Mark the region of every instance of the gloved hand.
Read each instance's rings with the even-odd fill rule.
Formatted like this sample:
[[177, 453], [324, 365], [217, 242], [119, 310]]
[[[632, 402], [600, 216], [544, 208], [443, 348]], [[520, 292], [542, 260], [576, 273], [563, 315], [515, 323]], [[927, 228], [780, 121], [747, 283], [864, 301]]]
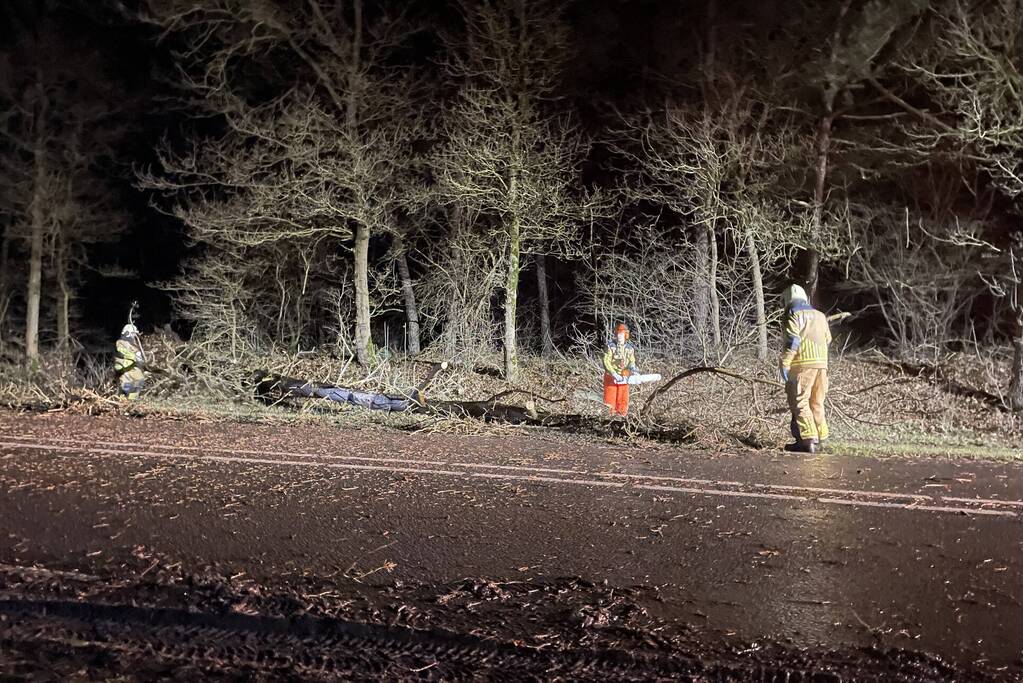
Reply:
[[637, 366], [633, 365], [630, 365], [628, 369], [631, 374], [641, 374]]
[[782, 381], [787, 383], [789, 379], [789, 369], [781, 365], [780, 370], [780, 374]]
[[624, 384], [626, 381], [625, 377], [619, 374], [616, 373], [612, 375], [613, 379], [616, 384]]

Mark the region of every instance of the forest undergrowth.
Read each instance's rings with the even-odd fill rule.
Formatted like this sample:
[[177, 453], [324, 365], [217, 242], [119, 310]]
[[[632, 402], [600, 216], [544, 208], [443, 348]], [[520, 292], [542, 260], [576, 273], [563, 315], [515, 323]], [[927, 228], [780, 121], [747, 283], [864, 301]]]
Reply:
[[[565, 434], [570, 428], [517, 425], [432, 413], [385, 413], [314, 399], [259, 400], [251, 381], [256, 370], [368, 391], [406, 395], [444, 358], [429, 348], [414, 360], [381, 355], [369, 369], [326, 350], [301, 353], [241, 353], [230, 359], [200, 344], [182, 343], [157, 335], [147, 343], [154, 370], [142, 400], [130, 403], [117, 396], [113, 371], [94, 356], [46, 355], [34, 371], [12, 364], [0, 368], [0, 404], [9, 409], [254, 422], [329, 422], [344, 428], [389, 428], [411, 431], [499, 436], [526, 433]], [[428, 401], [489, 401], [519, 406], [534, 405], [541, 415], [578, 416], [590, 426], [582, 437], [636, 443], [654, 439], [705, 450], [777, 449], [788, 441], [788, 408], [772, 362], [760, 362], [751, 354], [730, 355], [720, 366], [735, 376], [708, 371], [692, 374], [667, 387], [667, 381], [699, 365], [661, 358], [644, 358], [643, 371], [661, 373], [662, 382], [633, 389], [629, 419], [609, 419], [601, 402], [601, 371], [599, 358], [582, 356], [524, 357], [518, 381], [512, 385], [501, 379], [501, 358], [497, 353], [477, 355], [470, 363], [454, 364], [434, 378], [426, 392]], [[1016, 459], [1023, 456], [1023, 418], [1006, 407], [1002, 397], [986, 391], [1009, 372], [1011, 357], [976, 353], [951, 353], [936, 362], [916, 363], [892, 358], [876, 349], [836, 354], [830, 366], [829, 419], [834, 434], [828, 449], [836, 453], [884, 455], [957, 455]]]

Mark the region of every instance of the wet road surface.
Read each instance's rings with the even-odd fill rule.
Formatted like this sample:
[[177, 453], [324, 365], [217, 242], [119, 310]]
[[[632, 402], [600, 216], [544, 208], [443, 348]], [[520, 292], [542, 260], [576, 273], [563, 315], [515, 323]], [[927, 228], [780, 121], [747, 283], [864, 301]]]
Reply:
[[[631, 604], [657, 623], [711, 647], [753, 649], [779, 646], [823, 652], [868, 647], [926, 653], [960, 666], [978, 666], [1011, 680], [1023, 661], [1023, 480], [1019, 466], [965, 461], [887, 460], [742, 451], [713, 455], [662, 447], [622, 447], [540, 436], [472, 437], [302, 426], [274, 426], [0, 414], [0, 563], [11, 571], [35, 566], [102, 577], [138, 571], [129, 560], [146, 552], [193, 569], [211, 565], [265, 584], [336, 577], [395, 593], [406, 586], [450, 586], [469, 580], [525, 586], [577, 585], [629, 592]], [[536, 620], [516, 627], [528, 643], [548, 626]], [[598, 626], [617, 618], [597, 613]]]

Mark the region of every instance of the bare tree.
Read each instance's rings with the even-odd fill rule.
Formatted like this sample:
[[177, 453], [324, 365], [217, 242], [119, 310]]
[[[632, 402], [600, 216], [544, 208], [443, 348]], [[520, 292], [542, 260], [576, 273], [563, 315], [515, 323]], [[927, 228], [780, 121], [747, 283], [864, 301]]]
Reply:
[[[7, 106], [0, 122], [0, 149], [6, 173], [1, 181], [11, 222], [5, 234], [9, 258], [12, 237], [21, 237], [27, 244], [28, 271], [25, 301], [25, 357], [31, 364], [39, 359], [46, 258], [50, 252], [57, 288], [56, 328], [59, 348], [67, 349], [71, 340], [70, 313], [75, 274], [84, 264], [83, 243], [116, 240], [124, 224], [116, 214], [103, 221], [94, 220], [109, 188], [100, 175], [100, 162], [123, 127], [115, 119], [120, 110], [103, 84], [103, 65], [95, 55], [53, 28], [45, 15], [46, 5], [38, 8], [40, 29], [20, 32], [22, 37], [0, 61], [0, 102]], [[11, 295], [3, 293], [5, 310]]]
[[414, 356], [421, 352], [421, 333], [418, 306], [408, 261], [408, 256], [403, 235], [398, 234], [395, 238], [393, 246], [399, 275], [408, 328], [408, 352]]
[[[806, 71], [808, 79], [815, 85], [820, 100], [814, 140], [814, 175], [810, 227], [814, 235], [823, 229], [828, 191], [828, 175], [832, 165], [833, 133], [835, 124], [849, 107], [839, 105], [845, 99], [851, 107], [853, 89], [869, 78], [876, 62], [895, 34], [925, 10], [928, 3], [924, 0], [870, 0], [852, 11], [852, 0], [842, 0], [833, 23], [834, 31], [822, 58], [810, 62]], [[805, 260], [802, 276], [811, 298], [818, 285], [818, 268], [821, 252], [814, 244], [805, 249]], [[811, 12], [818, 12], [820, 7], [815, 5]]]
[[874, 301], [868, 308], [876, 307], [899, 356], [908, 360], [933, 362], [940, 358], [968, 315], [973, 301], [986, 289], [976, 269], [977, 253], [955, 242], [954, 235], [963, 227], [952, 214], [943, 219], [923, 216], [906, 208], [885, 207], [879, 199], [867, 205], [852, 207], [847, 220], [858, 235], [858, 247], [853, 258], [856, 265], [841, 288], [871, 294]]
[[[694, 294], [694, 330], [703, 337], [712, 357], [718, 357], [722, 350], [721, 301], [718, 285], [718, 271], [722, 267], [718, 246], [726, 235], [748, 254], [757, 310], [758, 354], [762, 360], [767, 354], [767, 319], [762, 266], [807, 238], [805, 224], [790, 219], [780, 208], [778, 178], [795, 146], [789, 135], [766, 132], [774, 109], [740, 87], [731, 87], [732, 97], [719, 100], [717, 109], [669, 104], [664, 110], [627, 121], [618, 150], [631, 159], [642, 175], [629, 183], [636, 198], [655, 201], [697, 225], [695, 272], [698, 285]], [[709, 315], [709, 334], [704, 323]]]
[[436, 161], [438, 193], [444, 203], [462, 206], [465, 217], [472, 220], [473, 233], [499, 247], [504, 275], [503, 327], [504, 371], [506, 380], [515, 381], [518, 363], [517, 316], [519, 283], [524, 251], [566, 248], [575, 230], [572, 217], [580, 213], [574, 192], [584, 143], [574, 124], [552, 111], [549, 100], [555, 96], [567, 48], [566, 30], [556, 6], [546, 0], [494, 0], [462, 5], [467, 37], [451, 41], [452, 53], [446, 69], [460, 89], [448, 119], [444, 145]]
[[7, 337], [6, 322], [12, 299], [10, 288], [11, 277], [10, 279], [11, 262], [10, 258], [11, 232], [11, 220], [5, 220], [4, 231], [0, 247], [0, 355], [4, 354]]
[[553, 336], [551, 328], [550, 305], [550, 299], [548, 290], [547, 255], [539, 252], [535, 257], [540, 324], [541, 356], [548, 357], [554, 354]]
[[[190, 3], [153, 3], [149, 19], [185, 41], [177, 54], [184, 73], [182, 85], [211, 113], [223, 117], [228, 131], [221, 137], [196, 141], [191, 151], [164, 150], [161, 173], [144, 176], [145, 184], [178, 197], [176, 213], [186, 221], [199, 241], [220, 241], [248, 248], [280, 241], [351, 241], [354, 267], [355, 349], [359, 363], [368, 364], [372, 357], [369, 245], [372, 234], [387, 229], [395, 197], [395, 177], [406, 163], [411, 130], [407, 123], [410, 89], [404, 72], [389, 65], [388, 56], [407, 37], [407, 25], [376, 6], [367, 15], [362, 0], [348, 6], [311, 0], [298, 11], [269, 0], [254, 3], [220, 0], [197, 8]], [[283, 86], [281, 95], [268, 103], [252, 97], [250, 75], [235, 66], [240, 60], [258, 68], [279, 51], [292, 59], [277, 66], [296, 71], [291, 87]]]
[[1008, 397], [1009, 405], [1015, 410], [1023, 410], [1023, 237], [1020, 233], [1016, 233], [1013, 245], [1009, 252], [1010, 269], [1006, 272], [1011, 288], [1009, 296], [1009, 306], [1014, 315], [1015, 333], [1012, 340], [1013, 350], [1013, 359], [1010, 383], [1008, 390]]
[[460, 363], [473, 363], [491, 350], [498, 335], [493, 322], [492, 301], [501, 290], [504, 277], [500, 247], [491, 234], [478, 232], [473, 221], [463, 207], [453, 204], [446, 207], [439, 217], [440, 232], [429, 240], [425, 249], [420, 255], [424, 262], [426, 273], [419, 287], [422, 294], [424, 326], [428, 326], [439, 340], [444, 356]]
[[[644, 224], [631, 227], [624, 241], [599, 248], [596, 256], [578, 276], [576, 288], [580, 295], [579, 305], [596, 321], [598, 331], [609, 334], [617, 321], [627, 321], [646, 353], [705, 362], [712, 356], [708, 338], [692, 332], [698, 328], [701, 254], [698, 246], [668, 229]], [[751, 264], [747, 259], [722, 260], [718, 273], [717, 284], [720, 296], [721, 357], [727, 357], [734, 351], [756, 342], [759, 334], [756, 319], [757, 298], [752, 285]], [[726, 239], [726, 246], [743, 248]]]
[[[932, 30], [922, 48], [907, 55], [904, 70], [924, 86], [942, 110], [939, 116], [926, 113], [897, 98], [893, 101], [916, 115], [917, 126], [907, 129], [908, 136], [929, 153], [940, 150], [958, 155], [966, 168], [975, 165], [988, 174], [997, 191], [1012, 202], [1015, 212], [1023, 195], [1023, 132], [1018, 124], [1023, 114], [1023, 49], [1020, 42], [1020, 18], [1023, 6], [1018, 0], [1000, 0], [974, 5], [958, 0], [949, 0], [931, 7]], [[1023, 251], [1023, 231], [1015, 226], [998, 230], [996, 223], [972, 236], [957, 235], [954, 243], [983, 248], [989, 254], [984, 268], [979, 268], [993, 292], [1008, 302], [1013, 320], [1014, 359], [1009, 386], [1010, 403], [1014, 409], [1023, 409], [1023, 310], [1020, 298], [1020, 267]]]
[[6, 193], [10, 198], [12, 214], [20, 219], [16, 225], [27, 229], [28, 259], [24, 345], [26, 359], [31, 363], [39, 360], [40, 307], [42, 296], [42, 278], [45, 238], [53, 230], [53, 222], [48, 212], [54, 182], [50, 170], [53, 132], [50, 128], [50, 101], [58, 84], [51, 83], [53, 73], [41, 64], [29, 71], [15, 61], [16, 55], [12, 55], [0, 65], [0, 97], [8, 107], [2, 131], [8, 152], [3, 166], [8, 169]]

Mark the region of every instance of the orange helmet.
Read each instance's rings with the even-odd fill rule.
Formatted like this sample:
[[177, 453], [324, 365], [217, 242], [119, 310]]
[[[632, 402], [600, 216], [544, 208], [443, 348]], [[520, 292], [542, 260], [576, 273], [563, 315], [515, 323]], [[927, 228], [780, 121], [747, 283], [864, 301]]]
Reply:
[[624, 333], [626, 339], [628, 340], [630, 336], [630, 331], [627, 325], [623, 323], [619, 323], [615, 330], [615, 337], [620, 333]]

